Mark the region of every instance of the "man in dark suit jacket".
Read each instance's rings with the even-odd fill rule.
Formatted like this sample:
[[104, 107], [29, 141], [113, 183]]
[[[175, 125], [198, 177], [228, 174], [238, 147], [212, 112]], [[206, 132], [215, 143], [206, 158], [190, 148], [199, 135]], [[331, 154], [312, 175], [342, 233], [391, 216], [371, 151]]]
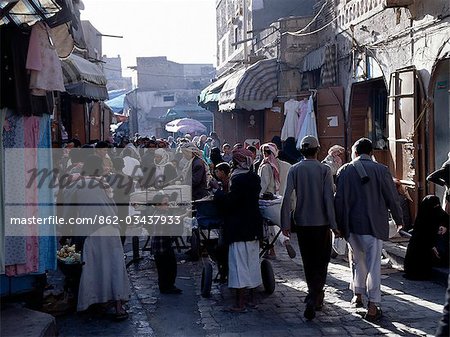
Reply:
[[368, 310], [365, 318], [370, 321], [375, 321], [381, 319], [381, 310], [379, 306], [381, 299], [381, 260], [382, 240], [389, 240], [389, 219], [388, 210], [390, 210], [395, 222], [400, 230], [403, 223], [401, 207], [393, 179], [387, 167], [372, 160], [372, 142], [366, 138], [361, 138], [353, 145], [355, 160], [341, 167], [337, 174], [337, 188], [335, 199], [336, 220], [340, 231], [345, 237], [349, 243], [353, 259], [352, 263], [353, 277], [352, 287], [354, 292], [353, 303], [356, 307], [363, 307], [362, 297], [367, 291], [368, 301]]

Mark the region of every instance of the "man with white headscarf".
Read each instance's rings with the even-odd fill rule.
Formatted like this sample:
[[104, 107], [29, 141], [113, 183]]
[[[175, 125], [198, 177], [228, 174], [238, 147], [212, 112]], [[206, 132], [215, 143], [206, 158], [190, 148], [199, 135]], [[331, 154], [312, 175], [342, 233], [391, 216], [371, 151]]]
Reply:
[[[288, 172], [292, 165], [277, 158], [279, 152], [275, 143], [266, 143], [260, 147], [264, 157], [258, 169], [258, 174], [261, 178], [261, 194], [267, 193], [271, 193], [275, 195], [283, 195], [286, 188], [286, 183]], [[296, 255], [295, 251], [291, 245], [288, 237], [281, 233], [278, 237], [278, 241], [285, 246], [291, 259]], [[281, 227], [276, 226], [270, 226], [268, 234], [272, 240]], [[271, 258], [275, 258], [276, 254], [274, 248], [271, 248], [266, 257]], [[279, 222], [275, 225], [281, 225]]]
[[208, 194], [207, 187], [207, 169], [206, 164], [202, 159], [203, 152], [192, 142], [187, 142], [180, 145], [180, 150], [184, 156], [188, 161], [181, 174], [184, 182], [188, 184], [192, 182], [192, 200], [196, 200], [201, 199]]
[[273, 194], [283, 195], [286, 187], [286, 181], [288, 172], [291, 166], [290, 164], [281, 160], [277, 158], [279, 150], [278, 152], [277, 146], [273, 143], [266, 143], [261, 146], [261, 150], [263, 154], [264, 158], [261, 163], [258, 170], [258, 174], [261, 178], [261, 193], [263, 194], [269, 192]]
[[160, 148], [155, 150], [154, 158], [155, 170], [155, 187], [162, 188], [170, 184], [174, 181], [177, 176], [176, 170], [170, 160], [170, 156], [169, 152], [162, 148]]

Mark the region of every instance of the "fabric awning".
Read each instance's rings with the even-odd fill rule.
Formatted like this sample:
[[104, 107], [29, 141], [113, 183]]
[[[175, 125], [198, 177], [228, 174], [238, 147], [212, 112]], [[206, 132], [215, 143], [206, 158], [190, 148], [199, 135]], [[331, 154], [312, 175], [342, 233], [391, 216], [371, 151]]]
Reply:
[[278, 90], [278, 65], [276, 59], [268, 59], [259, 61], [247, 68], [241, 69], [232, 74], [231, 78], [228, 78], [219, 95], [219, 111], [228, 111], [236, 109], [255, 110], [260, 110], [272, 107], [274, 98], [276, 98]]
[[325, 61], [325, 46], [321, 47], [321, 48], [314, 50], [306, 55], [303, 59], [303, 71], [310, 71], [321, 68]]
[[219, 94], [226, 82], [232, 75], [231, 73], [230, 75], [224, 76], [218, 79], [214, 82], [209, 85], [209, 86], [202, 90], [198, 98], [198, 105], [204, 108], [208, 108], [208, 103], [217, 102], [219, 101]]
[[124, 102], [126, 95], [126, 93], [123, 94], [118, 96], [117, 96], [107, 101], [105, 101], [105, 103], [110, 109], [114, 114], [123, 115], [124, 111]]
[[56, 0], [6, 0], [0, 1], [0, 7], [2, 14], [0, 17], [0, 25], [7, 24], [12, 22], [19, 26], [23, 24], [32, 25], [38, 21], [49, 19], [60, 11], [62, 7]]
[[106, 86], [107, 81], [100, 67], [97, 65], [81, 57], [74, 54], [72, 54], [67, 58], [62, 61], [62, 67], [65, 87], [68, 93], [72, 95], [97, 100], [104, 100], [108, 99], [108, 94]]

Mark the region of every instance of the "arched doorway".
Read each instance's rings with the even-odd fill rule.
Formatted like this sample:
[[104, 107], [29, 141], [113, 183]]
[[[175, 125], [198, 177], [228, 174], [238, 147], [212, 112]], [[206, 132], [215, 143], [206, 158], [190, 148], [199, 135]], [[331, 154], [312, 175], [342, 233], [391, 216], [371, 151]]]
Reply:
[[[429, 86], [429, 95], [432, 99], [433, 105], [432, 112], [429, 119], [428, 132], [430, 145], [428, 151], [428, 173], [440, 167], [444, 161], [448, 160], [448, 154], [450, 151], [450, 57], [437, 62], [431, 77], [432, 79]], [[443, 189], [430, 183], [429, 190], [431, 193], [435, 192], [438, 196], [442, 196]]]

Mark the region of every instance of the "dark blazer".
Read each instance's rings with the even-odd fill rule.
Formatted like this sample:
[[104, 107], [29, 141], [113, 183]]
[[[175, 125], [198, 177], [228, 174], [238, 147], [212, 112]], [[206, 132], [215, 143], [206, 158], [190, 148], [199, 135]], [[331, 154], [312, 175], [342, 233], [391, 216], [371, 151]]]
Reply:
[[195, 200], [201, 199], [208, 194], [207, 187], [206, 167], [202, 159], [195, 157], [192, 163], [192, 199]]
[[221, 210], [224, 215], [224, 238], [228, 244], [235, 242], [251, 241], [261, 239], [263, 235], [263, 223], [261, 214], [259, 208], [259, 196], [261, 188], [260, 179], [258, 175], [252, 172], [248, 172], [232, 176], [230, 190], [226, 195], [222, 192], [217, 192], [215, 198], [219, 203]]
[[[337, 173], [337, 188], [335, 196], [335, 203], [336, 219], [339, 229], [347, 239], [350, 233], [362, 235], [371, 235], [382, 240], [388, 240], [389, 236], [389, 220], [388, 211], [389, 209], [396, 224], [403, 224], [402, 213], [398, 194], [391, 175], [387, 167], [371, 160], [370, 156], [362, 155], [350, 163], [343, 165]], [[363, 182], [355, 166], [355, 161], [360, 161], [365, 170], [368, 177], [367, 182]]]

